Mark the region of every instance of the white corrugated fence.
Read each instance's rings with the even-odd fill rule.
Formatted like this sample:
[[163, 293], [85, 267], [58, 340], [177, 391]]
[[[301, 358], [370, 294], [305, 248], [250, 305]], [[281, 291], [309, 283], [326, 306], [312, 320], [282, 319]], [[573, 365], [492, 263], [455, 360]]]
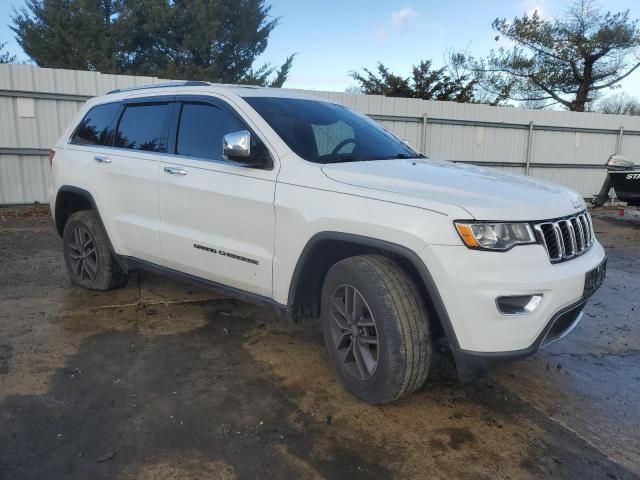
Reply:
[[[640, 164], [640, 117], [523, 109], [342, 93], [309, 91], [309, 93], [341, 102], [370, 116], [426, 154], [432, 157], [484, 165], [511, 172], [527, 174], [569, 186], [588, 198], [598, 191], [605, 175], [604, 163], [611, 154], [618, 152]], [[57, 139], [85, 100], [113, 89], [166, 81], [151, 77], [109, 75], [92, 72], [40, 68], [26, 65], [0, 65], [0, 204], [46, 203], [49, 178], [47, 150]]]

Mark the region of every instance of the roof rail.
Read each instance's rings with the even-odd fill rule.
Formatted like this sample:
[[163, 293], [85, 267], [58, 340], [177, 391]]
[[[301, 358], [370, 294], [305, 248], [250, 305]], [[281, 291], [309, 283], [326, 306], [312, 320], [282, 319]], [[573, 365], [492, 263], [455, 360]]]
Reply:
[[179, 82], [173, 82], [161, 83], [138, 86], [117, 89], [107, 92], [107, 94], [112, 94], [130, 91], [149, 89], [158, 88], [177, 87], [198, 86], [210, 86], [211, 84], [205, 81], [183, 81]]

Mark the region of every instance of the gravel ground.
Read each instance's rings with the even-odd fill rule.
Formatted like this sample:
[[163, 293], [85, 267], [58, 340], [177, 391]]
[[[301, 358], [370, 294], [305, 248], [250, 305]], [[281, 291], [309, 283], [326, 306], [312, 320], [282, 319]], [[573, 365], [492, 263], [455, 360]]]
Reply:
[[244, 479], [285, 478], [424, 478], [515, 479], [538, 478], [624, 479], [640, 476], [640, 222], [618, 219], [614, 210], [594, 212], [595, 231], [609, 253], [608, 280], [587, 306], [583, 322], [570, 336], [524, 361], [502, 367], [485, 380], [472, 385], [459, 385], [442, 358], [445, 369], [419, 392], [395, 404], [382, 407], [367, 406], [343, 391], [329, 369], [317, 323], [292, 324], [279, 320], [273, 312], [224, 297], [218, 293], [145, 273], [133, 274], [126, 288], [102, 294], [71, 287], [64, 270], [60, 243], [45, 209], [0, 210], [0, 478]]

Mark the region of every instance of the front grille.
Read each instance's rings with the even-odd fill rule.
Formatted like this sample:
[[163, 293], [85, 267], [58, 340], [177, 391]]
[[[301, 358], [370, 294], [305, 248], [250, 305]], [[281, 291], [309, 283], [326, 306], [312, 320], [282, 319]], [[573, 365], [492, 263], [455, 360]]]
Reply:
[[547, 221], [534, 224], [534, 229], [539, 240], [544, 246], [552, 263], [565, 261], [580, 255], [587, 251], [593, 243], [594, 237], [591, 218], [588, 212], [584, 211], [574, 216], [566, 217], [560, 219]]

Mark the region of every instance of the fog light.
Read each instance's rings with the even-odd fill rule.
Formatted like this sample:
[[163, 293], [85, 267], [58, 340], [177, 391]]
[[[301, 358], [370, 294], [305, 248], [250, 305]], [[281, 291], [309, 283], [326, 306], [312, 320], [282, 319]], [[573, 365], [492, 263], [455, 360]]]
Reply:
[[542, 300], [543, 296], [542, 294], [536, 294], [534, 295], [512, 296], [504, 296], [496, 298], [496, 305], [501, 314], [507, 315], [530, 314], [538, 307]]

